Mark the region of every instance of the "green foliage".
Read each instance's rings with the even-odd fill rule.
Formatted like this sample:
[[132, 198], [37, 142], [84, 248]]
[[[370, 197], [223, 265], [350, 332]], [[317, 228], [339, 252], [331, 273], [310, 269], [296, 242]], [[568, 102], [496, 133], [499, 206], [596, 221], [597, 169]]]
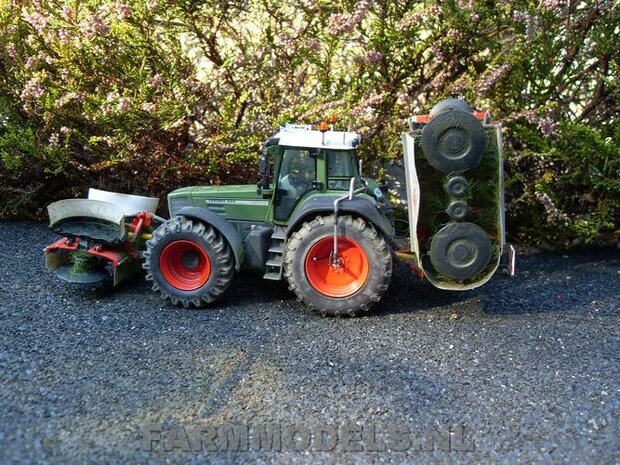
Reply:
[[512, 171], [510, 186], [513, 192], [520, 188], [520, 197], [512, 202], [514, 210], [509, 212], [509, 218], [519, 226], [519, 239], [523, 241], [535, 240], [539, 243], [552, 247], [591, 243], [602, 232], [612, 233], [617, 227], [618, 207], [620, 203], [620, 124], [616, 122], [597, 130], [585, 123], [573, 122], [562, 122], [554, 136], [547, 138], [541, 137], [534, 129], [521, 127], [516, 131], [520, 140], [529, 142], [525, 148], [510, 158]]
[[[330, 113], [363, 135], [362, 153], [367, 165], [402, 155], [397, 139], [409, 115], [428, 110], [436, 100], [456, 92], [506, 125], [511, 231], [517, 239], [538, 243], [589, 242], [608, 229], [617, 229], [617, 62], [619, 13], [611, 0], [560, 0], [484, 2], [480, 0], [423, 1], [311, 0], [226, 2], [95, 0], [17, 2], [0, 0], [0, 123], [0, 157], [0, 217], [42, 215], [44, 205], [58, 198], [80, 196], [88, 186], [157, 196], [181, 185], [255, 181], [254, 165], [264, 139], [279, 125], [289, 121], [314, 124]], [[563, 220], [547, 214], [549, 197]]]

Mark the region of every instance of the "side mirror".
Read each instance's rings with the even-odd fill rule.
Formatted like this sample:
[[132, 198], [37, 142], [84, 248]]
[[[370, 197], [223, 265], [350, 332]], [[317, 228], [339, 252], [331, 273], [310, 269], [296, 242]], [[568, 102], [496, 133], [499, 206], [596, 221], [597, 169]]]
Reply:
[[261, 180], [258, 187], [265, 189], [269, 189], [270, 177], [270, 172], [269, 155], [267, 149], [265, 149], [259, 160], [259, 175], [261, 176]]

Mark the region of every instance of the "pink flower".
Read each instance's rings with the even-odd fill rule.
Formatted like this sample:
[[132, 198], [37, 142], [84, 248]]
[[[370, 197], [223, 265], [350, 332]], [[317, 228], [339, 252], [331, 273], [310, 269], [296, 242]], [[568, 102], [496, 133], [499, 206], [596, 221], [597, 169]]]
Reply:
[[511, 66], [509, 64], [505, 64], [499, 67], [495, 66], [490, 68], [490, 69], [480, 81], [478, 87], [478, 93], [482, 95], [486, 94], [490, 90], [494, 87], [504, 74], [509, 70]]
[[65, 21], [70, 22], [73, 20], [73, 12], [71, 8], [67, 6], [65, 6], [61, 14], [62, 17]]
[[456, 94], [461, 94], [465, 88], [466, 87], [464, 82], [463, 81], [459, 81], [457, 82], [451, 86], [450, 91], [451, 93]]
[[316, 4], [314, 0], [302, 0], [301, 2], [304, 6], [305, 8], [309, 10], [309, 12], [315, 13], [319, 11], [320, 10], [320, 6]]
[[46, 27], [48, 22], [47, 17], [36, 11], [32, 13], [28, 13], [24, 12], [21, 16], [27, 22], [40, 34], [43, 32]]
[[53, 64], [54, 62], [53, 58], [52, 58], [44, 53], [43, 52], [39, 52], [37, 57], [39, 61], [41, 61], [46, 63], [49, 65]]
[[188, 87], [188, 89], [192, 91], [193, 92], [200, 92], [202, 87], [200, 82], [194, 79], [189, 78], [181, 81], [184, 85]]
[[163, 82], [163, 78], [160, 74], [156, 74], [148, 80], [148, 86], [154, 89], [156, 89], [160, 87]]
[[347, 33], [353, 30], [355, 24], [353, 23], [351, 15], [343, 14], [333, 14], [330, 18], [330, 20], [328, 28], [328, 32], [332, 35], [336, 36], [342, 33]]
[[59, 39], [62, 43], [66, 43], [70, 41], [71, 40], [71, 36], [69, 32], [65, 29], [61, 29], [58, 31], [58, 35]]
[[120, 96], [119, 96], [118, 92], [109, 92], [106, 97], [106, 101], [107, 103], [111, 103], [119, 99]]
[[554, 222], [560, 217], [559, 212], [557, 208], [552, 200], [548, 194], [536, 191], [535, 194], [536, 198], [542, 203], [545, 209], [547, 216], [548, 222]]
[[451, 28], [446, 32], [446, 36], [449, 38], [454, 39], [459, 37], [459, 32], [457, 29], [453, 29]]
[[444, 61], [444, 55], [441, 49], [440, 48], [437, 44], [433, 44], [431, 47], [431, 50], [433, 54], [438, 61]]
[[61, 108], [73, 101], [79, 101], [83, 99], [83, 95], [75, 92], [69, 92], [69, 93], [59, 98], [54, 102], [54, 106], [57, 108]]
[[158, 9], [158, 4], [157, 0], [150, 0], [146, 2], [145, 6], [147, 10], [152, 12]]
[[19, 97], [23, 100], [35, 100], [41, 97], [45, 92], [40, 79], [41, 78], [35, 77], [26, 82]]
[[347, 33], [352, 31], [357, 25], [361, 23], [366, 16], [371, 6], [371, 2], [367, 0], [363, 0], [358, 3], [356, 9], [352, 14], [344, 14], [338, 13], [331, 16], [328, 28], [328, 32], [332, 35], [336, 36], [342, 33]]
[[309, 51], [316, 54], [320, 52], [321, 50], [321, 42], [317, 39], [311, 39], [307, 41], [306, 46]]
[[70, 131], [68, 127], [64, 126], [60, 128], [60, 132], [65, 135], [69, 133]]
[[442, 73], [438, 75], [431, 81], [430, 86], [434, 89], [442, 89], [444, 86], [446, 82], [446, 73]]
[[24, 63], [24, 67], [27, 69], [30, 69], [34, 67], [37, 63], [37, 57], [33, 56], [32, 56], [27, 59], [25, 65]]
[[128, 111], [130, 107], [130, 101], [129, 99], [125, 97], [121, 97], [118, 102], [117, 106], [117, 110], [122, 113], [124, 113]]
[[124, 20], [125, 20], [130, 17], [132, 10], [130, 6], [126, 4], [118, 2], [117, 2], [115, 6], [119, 19]]
[[548, 137], [556, 134], [557, 122], [549, 116], [545, 118], [541, 118], [538, 122], [538, 127], [543, 134]]
[[400, 31], [404, 31], [409, 29], [414, 26], [415, 26], [421, 22], [422, 14], [418, 12], [412, 13], [410, 12], [405, 14], [401, 20], [397, 23], [396, 28]]
[[13, 43], [9, 43], [6, 48], [8, 56], [13, 59], [16, 57], [17, 53], [17, 51], [15, 46]]
[[375, 94], [361, 101], [351, 110], [350, 114], [355, 117], [357, 116], [361, 116], [366, 113], [372, 112], [373, 107], [383, 102], [383, 95], [379, 94]]
[[88, 22], [85, 22], [81, 24], [82, 33], [88, 38], [91, 39], [97, 36], [104, 36], [108, 34], [110, 30], [109, 25], [105, 24], [101, 17], [95, 15], [91, 15]]
[[562, 7], [566, 4], [566, 0], [543, 0], [542, 3], [543, 7], [550, 10], [557, 9]]
[[294, 39], [284, 34], [283, 34], [279, 36], [279, 39], [288, 54], [291, 55], [295, 53], [297, 48], [297, 47], [296, 43]]
[[50, 135], [48, 146], [52, 149], [58, 148], [59, 144], [60, 137], [58, 133], [55, 132]]
[[375, 50], [370, 50], [372, 51], [367, 52], [363, 60], [366, 63], [372, 65], [381, 64], [383, 59], [383, 55], [379, 52]]
[[158, 109], [158, 105], [155, 103], [149, 102], [145, 102], [141, 107], [142, 110], [148, 113], [152, 113], [157, 111]]
[[521, 22], [527, 19], [528, 17], [529, 16], [527, 11], [515, 11], [513, 14], [513, 21], [517, 22]]

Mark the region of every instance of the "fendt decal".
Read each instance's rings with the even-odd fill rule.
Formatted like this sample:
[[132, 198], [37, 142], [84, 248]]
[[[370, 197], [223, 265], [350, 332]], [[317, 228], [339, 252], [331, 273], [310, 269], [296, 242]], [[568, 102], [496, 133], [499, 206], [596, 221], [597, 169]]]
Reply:
[[243, 206], [268, 206], [269, 203], [268, 200], [247, 200], [225, 199], [207, 199], [204, 201], [208, 204], [231, 204]]

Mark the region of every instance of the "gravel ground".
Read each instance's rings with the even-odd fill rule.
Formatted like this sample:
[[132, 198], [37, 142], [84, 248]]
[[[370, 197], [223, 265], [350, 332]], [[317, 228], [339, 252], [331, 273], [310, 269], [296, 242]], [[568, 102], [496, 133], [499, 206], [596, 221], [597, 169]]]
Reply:
[[[253, 275], [239, 275], [225, 297], [210, 309], [186, 310], [165, 306], [141, 278], [112, 291], [66, 286], [44, 270], [42, 248], [54, 238], [42, 223], [0, 223], [0, 413], [0, 463], [364, 463], [368, 462], [421, 463], [619, 463], [620, 350], [619, 339], [620, 252], [616, 249], [531, 254], [519, 258], [517, 277], [497, 276], [483, 288], [463, 293], [446, 293], [413, 281], [392, 288], [372, 315], [354, 319], [325, 319], [305, 311], [281, 283], [266, 282]], [[256, 441], [262, 427], [278, 428], [283, 437], [280, 452]], [[239, 434], [249, 429], [249, 448], [224, 441], [226, 429]], [[321, 427], [338, 441], [324, 445], [304, 442]], [[143, 442], [143, 434], [151, 434], [150, 449]], [[203, 429], [203, 442], [196, 440], [196, 430]]]

